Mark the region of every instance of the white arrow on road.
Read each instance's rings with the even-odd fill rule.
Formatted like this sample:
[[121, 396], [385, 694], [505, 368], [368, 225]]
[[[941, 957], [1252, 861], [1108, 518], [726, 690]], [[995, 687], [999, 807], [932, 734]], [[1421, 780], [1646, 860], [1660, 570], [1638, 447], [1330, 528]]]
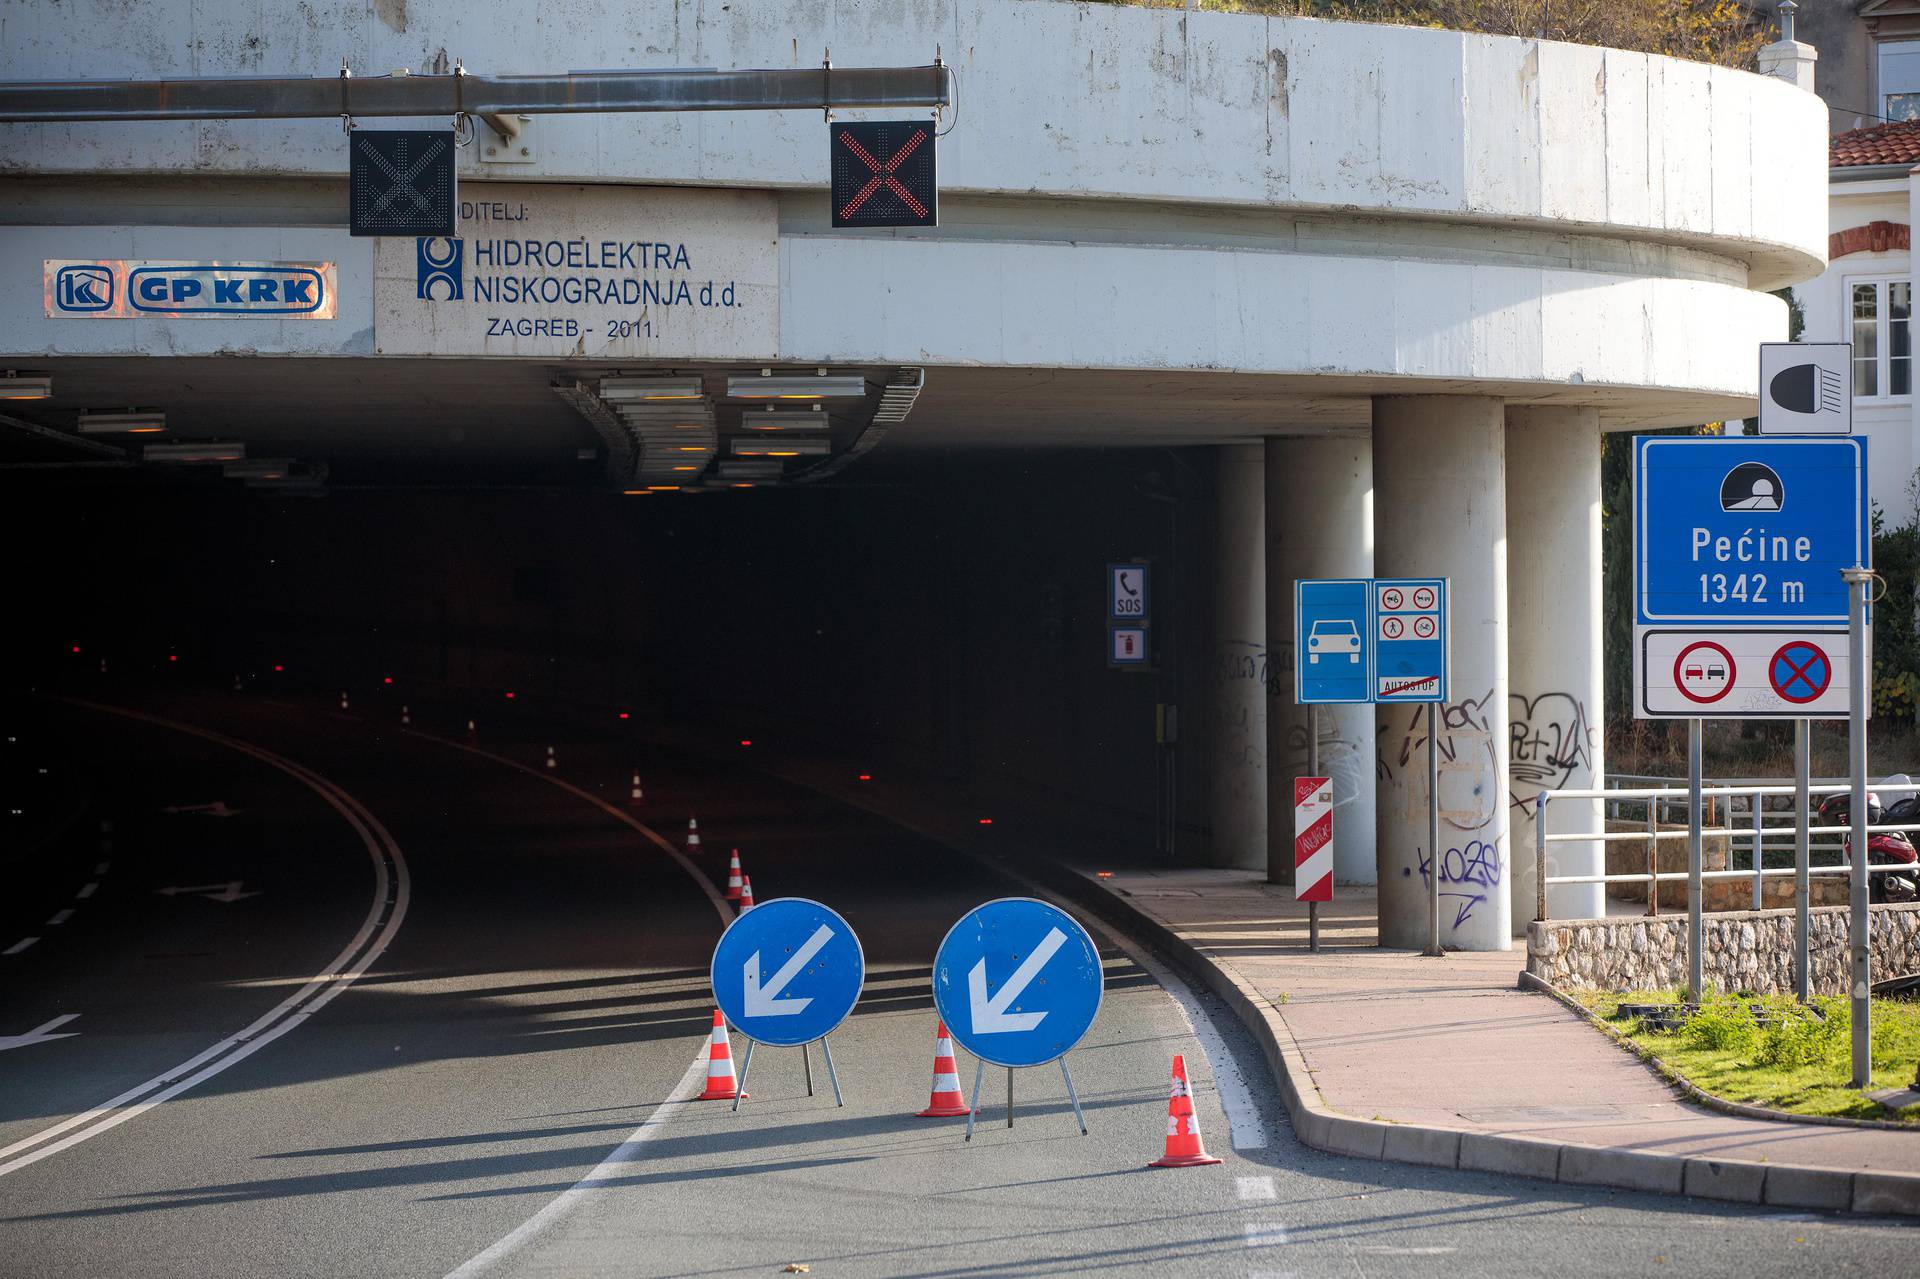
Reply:
[[1038, 946], [1003, 984], [999, 991], [989, 999], [986, 987], [985, 959], [979, 960], [969, 973], [969, 996], [973, 1031], [983, 1034], [1031, 1030], [1047, 1015], [1047, 1009], [1037, 1012], [1009, 1013], [1005, 1010], [1026, 988], [1067, 938], [1058, 928], [1051, 928]]
[[795, 1015], [803, 1011], [812, 1001], [812, 997], [779, 999], [778, 995], [833, 935], [833, 930], [822, 923], [763, 987], [760, 980], [761, 956], [758, 950], [744, 962], [743, 969], [745, 1015], [750, 1017]]
[[232, 903], [245, 898], [261, 895], [260, 891], [241, 891], [244, 881], [229, 881], [224, 883], [195, 886], [171, 886], [155, 891], [161, 895], [173, 896], [183, 894], [203, 895], [210, 900]]
[[0, 1051], [32, 1045], [62, 1038], [75, 1036], [80, 1032], [68, 1032], [52, 1033], [58, 1027], [76, 1019], [80, 1014], [67, 1014], [55, 1018], [22, 1035], [12, 1036], [0, 1036]]
[[230, 818], [246, 811], [231, 808], [223, 801], [216, 800], [210, 803], [185, 805], [164, 806], [161, 811], [166, 814], [202, 814], [218, 818]]

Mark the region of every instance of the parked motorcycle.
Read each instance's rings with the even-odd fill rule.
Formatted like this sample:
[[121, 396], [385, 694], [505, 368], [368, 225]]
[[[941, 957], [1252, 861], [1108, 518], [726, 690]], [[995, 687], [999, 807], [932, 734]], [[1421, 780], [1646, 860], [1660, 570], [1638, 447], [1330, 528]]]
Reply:
[[[1894, 832], [1871, 832], [1868, 841], [1868, 866], [1903, 866], [1908, 869], [1874, 873], [1869, 876], [1869, 901], [1874, 902], [1908, 902], [1920, 900], [1920, 854], [1905, 834]], [[1905, 796], [1890, 809], [1883, 807], [1877, 793], [1868, 791], [1867, 819], [1870, 825], [1901, 824], [1917, 820], [1911, 813], [1920, 809], [1920, 802]], [[1834, 826], [1850, 826], [1851, 795], [1843, 793], [1830, 796], [1817, 809], [1819, 824]], [[1850, 834], [1845, 840], [1845, 847], [1850, 861], [1852, 850]]]

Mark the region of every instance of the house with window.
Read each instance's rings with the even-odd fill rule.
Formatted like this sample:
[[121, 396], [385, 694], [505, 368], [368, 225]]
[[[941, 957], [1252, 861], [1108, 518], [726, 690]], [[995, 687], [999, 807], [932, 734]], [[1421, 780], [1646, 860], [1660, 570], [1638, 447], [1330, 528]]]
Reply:
[[1817, 47], [1816, 88], [1829, 109], [1829, 267], [1824, 274], [1791, 290], [1804, 318], [1803, 340], [1852, 342], [1854, 417], [1857, 432], [1870, 437], [1871, 498], [1893, 524], [1913, 519], [1916, 509], [1916, 467], [1920, 467], [1920, 424], [1914, 396], [1911, 228], [1920, 209], [1920, 0], [1866, 0], [1802, 6], [1799, 36]]

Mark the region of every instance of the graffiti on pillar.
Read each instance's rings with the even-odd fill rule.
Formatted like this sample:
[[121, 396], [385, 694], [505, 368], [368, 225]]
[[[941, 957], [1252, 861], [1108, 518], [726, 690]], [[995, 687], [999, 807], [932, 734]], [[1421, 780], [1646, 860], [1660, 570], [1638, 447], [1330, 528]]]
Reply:
[[[1332, 779], [1333, 805], [1336, 809], [1354, 803], [1359, 796], [1361, 784], [1371, 785], [1371, 779], [1361, 773], [1359, 743], [1331, 731], [1335, 727], [1332, 716], [1322, 714], [1319, 765], [1322, 774]], [[1288, 727], [1286, 734], [1286, 753], [1288, 776], [1305, 776], [1308, 760], [1308, 728], [1305, 722], [1295, 722]]]
[[1267, 695], [1271, 698], [1285, 696], [1291, 700], [1293, 693], [1293, 677], [1296, 657], [1294, 643], [1289, 639], [1269, 650], [1265, 681]]
[[1213, 678], [1217, 684], [1229, 684], [1244, 681], [1256, 681], [1266, 688], [1270, 681], [1265, 645], [1248, 641], [1223, 641], [1217, 646], [1214, 656]]
[[1222, 771], [1221, 780], [1237, 794], [1260, 793], [1264, 798], [1266, 751], [1265, 707], [1256, 690], [1235, 694], [1233, 687], [1251, 683], [1264, 688], [1267, 676], [1265, 646], [1249, 641], [1221, 641], [1214, 650], [1212, 676], [1217, 692], [1211, 701], [1216, 767]]
[[1570, 692], [1549, 692], [1530, 699], [1518, 693], [1510, 693], [1509, 751], [1509, 786], [1511, 803], [1525, 814], [1532, 813], [1539, 792], [1568, 786], [1582, 770], [1591, 778], [1594, 755], [1593, 731], [1584, 705]]
[[[1475, 909], [1485, 904], [1493, 892], [1499, 890], [1504, 876], [1501, 856], [1497, 844], [1474, 838], [1462, 846], [1445, 849], [1440, 859], [1440, 895], [1444, 910], [1449, 903], [1455, 912], [1451, 927], [1457, 929], [1470, 920]], [[1419, 873], [1424, 885], [1430, 885], [1433, 872], [1433, 859], [1425, 848], [1417, 848], [1416, 853]], [[1403, 868], [1403, 876], [1411, 876], [1413, 868]]]
[[1399, 782], [1409, 820], [1425, 813], [1424, 775], [1428, 727], [1435, 705], [1439, 707], [1436, 743], [1441, 821], [1462, 832], [1486, 829], [1497, 816], [1499, 761], [1488, 710], [1494, 695], [1491, 689], [1485, 695], [1456, 702], [1408, 706], [1405, 727], [1396, 729], [1392, 720], [1378, 728], [1377, 767], [1381, 781]]

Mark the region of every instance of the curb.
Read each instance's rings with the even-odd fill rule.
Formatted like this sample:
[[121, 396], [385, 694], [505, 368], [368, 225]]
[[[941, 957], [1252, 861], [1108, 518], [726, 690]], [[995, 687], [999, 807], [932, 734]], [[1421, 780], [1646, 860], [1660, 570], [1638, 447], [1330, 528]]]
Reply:
[[1679, 1155], [1433, 1126], [1364, 1120], [1340, 1114], [1325, 1102], [1279, 1008], [1180, 934], [1083, 872], [1058, 865], [1057, 886], [1104, 917], [1140, 935], [1198, 977], [1231, 1008], [1261, 1046], [1300, 1141], [1330, 1153], [1438, 1167], [1522, 1176], [1559, 1183], [1644, 1191], [1736, 1203], [1858, 1213], [1920, 1216], [1920, 1174], [1848, 1170]]
[[1740, 1117], [1776, 1122], [1805, 1124], [1818, 1126], [1920, 1132], [1916, 1125], [1882, 1120], [1858, 1119], [1841, 1116], [1804, 1115], [1731, 1100], [1703, 1090], [1665, 1060], [1634, 1042], [1605, 1020], [1556, 987], [1534, 974], [1524, 970], [1519, 975], [1518, 988], [1548, 995], [1607, 1035], [1616, 1046], [1649, 1066], [1688, 1100], [1709, 1109]]

